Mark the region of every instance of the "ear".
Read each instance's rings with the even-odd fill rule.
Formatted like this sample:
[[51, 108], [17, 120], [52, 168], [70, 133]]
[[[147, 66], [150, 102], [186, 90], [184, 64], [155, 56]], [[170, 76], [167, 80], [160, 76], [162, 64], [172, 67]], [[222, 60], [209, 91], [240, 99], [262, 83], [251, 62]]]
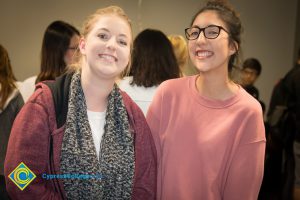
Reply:
[[234, 54], [238, 51], [238, 46], [237, 42], [233, 41], [235, 42], [230, 43], [229, 46], [229, 50], [230, 56]]
[[82, 55], [83, 53], [85, 56], [85, 52], [86, 42], [85, 38], [81, 37], [83, 38], [80, 38], [79, 44], [79, 48]]

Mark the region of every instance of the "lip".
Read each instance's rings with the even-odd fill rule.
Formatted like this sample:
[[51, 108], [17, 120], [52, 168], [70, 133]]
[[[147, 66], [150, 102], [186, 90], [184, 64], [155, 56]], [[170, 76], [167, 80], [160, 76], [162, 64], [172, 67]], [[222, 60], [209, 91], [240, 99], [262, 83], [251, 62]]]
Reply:
[[214, 54], [212, 51], [206, 50], [196, 50], [195, 52], [195, 56], [200, 59], [204, 59], [212, 57]]
[[116, 56], [109, 54], [104, 54], [106, 53], [102, 54], [98, 54], [99, 58], [104, 59], [108, 61], [112, 61], [117, 62], [118, 60]]

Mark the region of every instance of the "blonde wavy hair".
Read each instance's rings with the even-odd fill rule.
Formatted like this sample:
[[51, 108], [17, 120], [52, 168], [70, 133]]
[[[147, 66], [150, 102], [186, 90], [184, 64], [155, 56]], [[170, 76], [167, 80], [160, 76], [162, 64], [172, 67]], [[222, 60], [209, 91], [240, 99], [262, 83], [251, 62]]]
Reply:
[[169, 35], [168, 38], [170, 41], [173, 47], [173, 48], [177, 61], [178, 64], [182, 73], [183, 73], [184, 68], [187, 66], [188, 60], [188, 52], [187, 43], [184, 37], [180, 35]]
[[[83, 24], [81, 32], [81, 36], [85, 38], [90, 33], [94, 26], [94, 25], [102, 15], [114, 15], [119, 17], [125, 20], [128, 24], [131, 30], [132, 30], [132, 28], [131, 22], [129, 18], [122, 8], [121, 8], [117, 6], [108, 6], [108, 7], [97, 9], [94, 13], [87, 17], [87, 18]], [[77, 60], [79, 61], [69, 66], [68, 69], [69, 72], [72, 71], [80, 70], [83, 58], [83, 57], [84, 56], [79, 53], [76, 55], [80, 57]], [[123, 72], [121, 76], [124, 76], [129, 73], [130, 69], [131, 58], [128, 65]], [[130, 48], [130, 55], [132, 51], [132, 41], [131, 39]], [[131, 34], [131, 36], [133, 39], [132, 35]]]

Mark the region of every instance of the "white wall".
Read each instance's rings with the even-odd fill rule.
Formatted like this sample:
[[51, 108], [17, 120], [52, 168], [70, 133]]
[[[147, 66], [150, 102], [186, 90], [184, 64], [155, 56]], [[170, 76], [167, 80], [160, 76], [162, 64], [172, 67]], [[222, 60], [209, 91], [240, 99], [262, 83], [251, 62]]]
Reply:
[[[153, 28], [160, 29], [167, 34], [184, 34], [183, 29], [188, 26], [193, 15], [198, 9], [203, 0], [95, 0], [53, 0], [49, 1], [37, 0], [0, 0], [0, 43], [6, 47], [9, 52], [15, 74], [19, 80], [23, 80], [28, 77], [38, 73], [39, 69], [40, 48], [44, 31], [51, 22], [58, 19], [67, 21], [80, 29], [82, 23], [86, 16], [94, 12], [97, 8], [113, 4], [121, 6], [126, 12], [132, 20], [133, 24], [134, 35], [144, 28]], [[292, 67], [295, 41], [297, 5], [297, 0], [290, 0], [286, 1], [282, 0], [229, 0], [232, 4], [240, 13], [244, 28], [243, 41], [242, 45], [244, 58], [251, 57], [255, 57], [259, 59], [263, 66], [263, 71], [256, 85], [260, 89], [261, 97], [266, 104], [268, 104], [272, 89], [276, 81], [281, 77]]]

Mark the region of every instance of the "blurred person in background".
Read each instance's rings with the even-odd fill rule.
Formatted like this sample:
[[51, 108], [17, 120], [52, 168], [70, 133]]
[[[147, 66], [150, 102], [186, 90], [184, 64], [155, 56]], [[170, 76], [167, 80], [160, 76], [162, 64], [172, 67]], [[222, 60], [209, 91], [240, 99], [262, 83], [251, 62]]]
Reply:
[[22, 95], [25, 103], [33, 93], [35, 89], [35, 84], [41, 81], [48, 80], [53, 80], [57, 77], [64, 73], [67, 66], [75, 61], [78, 56], [77, 54], [80, 35], [80, 33], [75, 27], [68, 23], [63, 21], [54, 21], [46, 28], [43, 39], [41, 50], [40, 73], [36, 76], [31, 77], [23, 81], [20, 85], [20, 91]]
[[282, 79], [280, 79], [273, 89], [267, 114], [268, 135], [267, 146], [267, 158], [265, 174], [266, 174], [265, 181], [265, 187], [261, 194], [272, 197], [268, 199], [293, 199], [300, 200], [300, 47], [298, 51], [298, 56], [295, 62], [294, 67], [290, 69]]
[[265, 104], [259, 97], [259, 90], [254, 85], [257, 80], [261, 74], [262, 68], [261, 64], [259, 60], [255, 58], [248, 58], [243, 62], [242, 67], [241, 74], [241, 78], [240, 83], [243, 88], [250, 94], [259, 101], [262, 107], [263, 113], [265, 112]]
[[170, 41], [173, 47], [173, 48], [177, 61], [179, 67], [181, 72], [181, 77], [186, 76], [185, 72], [188, 64], [188, 50], [186, 41], [184, 37], [180, 35], [169, 35], [168, 38]]
[[124, 77], [119, 83], [119, 87], [127, 93], [137, 104], [142, 110], [145, 115], [152, 100], [154, 94], [157, 88], [162, 82], [166, 80], [180, 77], [180, 70], [174, 53], [173, 48], [171, 43], [163, 32], [159, 30], [150, 29], [146, 29], [139, 33], [136, 37], [133, 44], [133, 48], [130, 75], [129, 77]]
[[9, 138], [11, 129], [15, 118], [24, 103], [23, 99], [17, 88], [16, 83], [16, 79], [13, 73], [11, 64], [7, 50], [0, 44], [0, 199], [5, 200], [9, 198], [6, 192], [4, 172], [4, 162], [6, 153], [7, 145]]

